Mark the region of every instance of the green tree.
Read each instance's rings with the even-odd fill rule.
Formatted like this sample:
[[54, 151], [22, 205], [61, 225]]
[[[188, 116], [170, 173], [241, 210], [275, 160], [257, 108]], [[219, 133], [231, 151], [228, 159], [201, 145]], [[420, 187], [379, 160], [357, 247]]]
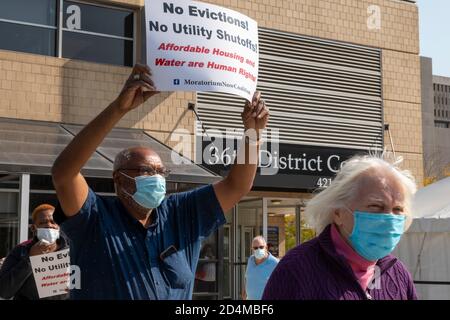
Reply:
[[[295, 247], [296, 245], [296, 231], [297, 233], [296, 226], [295, 215], [285, 215], [285, 240], [286, 252]], [[301, 243], [303, 243], [310, 240], [316, 236], [314, 229], [309, 228], [306, 223], [302, 218], [301, 223]]]
[[285, 240], [286, 252], [288, 251], [296, 246], [296, 236], [295, 219], [295, 215], [291, 214], [292, 215], [285, 215]]

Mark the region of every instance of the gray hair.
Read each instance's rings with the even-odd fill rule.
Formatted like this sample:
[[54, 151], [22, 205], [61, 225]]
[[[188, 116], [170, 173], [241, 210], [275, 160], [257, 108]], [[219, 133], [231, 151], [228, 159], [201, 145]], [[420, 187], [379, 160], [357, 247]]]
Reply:
[[113, 167], [113, 171], [115, 171], [119, 169], [124, 165], [131, 161], [133, 159], [138, 159], [145, 158], [146, 154], [147, 153], [154, 155], [152, 156], [157, 156], [159, 159], [159, 155], [152, 149], [147, 147], [139, 146], [134, 146], [122, 150], [116, 155], [114, 160]]
[[266, 246], [267, 244], [267, 243], [263, 236], [259, 235], [255, 237], [254, 237], [252, 241], [252, 244], [255, 240], [259, 240], [262, 241]]
[[403, 161], [402, 157], [391, 160], [388, 154], [382, 154], [380, 155], [373, 155], [355, 156], [344, 162], [340, 170], [329, 186], [309, 201], [305, 209], [305, 218], [308, 224], [312, 227], [319, 233], [328, 225], [332, 223], [334, 211], [341, 208], [345, 208], [354, 198], [357, 193], [358, 183], [358, 179], [360, 175], [370, 169], [378, 168], [386, 170], [394, 175], [403, 187], [405, 195], [405, 213], [407, 216], [405, 231], [411, 225], [411, 198], [417, 189], [414, 177], [409, 171], [400, 169], [399, 164]]

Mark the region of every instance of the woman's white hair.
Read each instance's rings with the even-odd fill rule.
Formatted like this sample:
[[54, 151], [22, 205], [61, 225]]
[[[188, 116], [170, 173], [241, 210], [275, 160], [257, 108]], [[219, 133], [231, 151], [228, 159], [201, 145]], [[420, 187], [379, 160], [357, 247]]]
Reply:
[[411, 215], [411, 198], [417, 189], [415, 179], [409, 171], [400, 169], [399, 164], [404, 160], [400, 157], [393, 159], [391, 154], [385, 153], [377, 155], [354, 156], [343, 163], [340, 170], [329, 186], [325, 189], [319, 190], [320, 192], [308, 202], [305, 211], [305, 218], [307, 223], [316, 230], [317, 233], [322, 232], [325, 227], [333, 222], [333, 213], [338, 209], [347, 207], [357, 194], [358, 183], [358, 179], [360, 175], [368, 170], [376, 168], [385, 169], [394, 175], [403, 187], [405, 196], [404, 211], [407, 216], [405, 231], [407, 230], [412, 222]]

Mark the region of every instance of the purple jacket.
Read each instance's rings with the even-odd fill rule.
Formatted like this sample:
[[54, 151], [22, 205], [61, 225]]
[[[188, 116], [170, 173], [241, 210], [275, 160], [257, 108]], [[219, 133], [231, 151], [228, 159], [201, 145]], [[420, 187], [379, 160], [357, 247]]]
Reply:
[[281, 260], [271, 275], [263, 293], [262, 300], [365, 300], [369, 299], [380, 300], [400, 300], [417, 299], [415, 288], [410, 274], [402, 263], [391, 254], [377, 261], [379, 269], [380, 279], [378, 288], [368, 289], [366, 293], [361, 287], [350, 266], [342, 255], [337, 254], [331, 238], [331, 226], [329, 224], [319, 236], [290, 250]]

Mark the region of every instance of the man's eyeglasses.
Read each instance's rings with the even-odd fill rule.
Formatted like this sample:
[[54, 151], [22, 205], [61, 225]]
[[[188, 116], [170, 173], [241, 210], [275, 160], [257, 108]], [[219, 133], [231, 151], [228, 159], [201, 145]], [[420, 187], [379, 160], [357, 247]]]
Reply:
[[156, 169], [151, 167], [140, 167], [138, 168], [120, 168], [117, 170], [127, 171], [131, 171], [138, 172], [139, 177], [143, 175], [148, 176], [152, 176], [157, 174], [162, 176], [166, 178], [170, 175], [170, 170], [164, 168], [160, 168]]
[[263, 249], [266, 247], [264, 246], [261, 246], [257, 247], [253, 247], [253, 250]]

